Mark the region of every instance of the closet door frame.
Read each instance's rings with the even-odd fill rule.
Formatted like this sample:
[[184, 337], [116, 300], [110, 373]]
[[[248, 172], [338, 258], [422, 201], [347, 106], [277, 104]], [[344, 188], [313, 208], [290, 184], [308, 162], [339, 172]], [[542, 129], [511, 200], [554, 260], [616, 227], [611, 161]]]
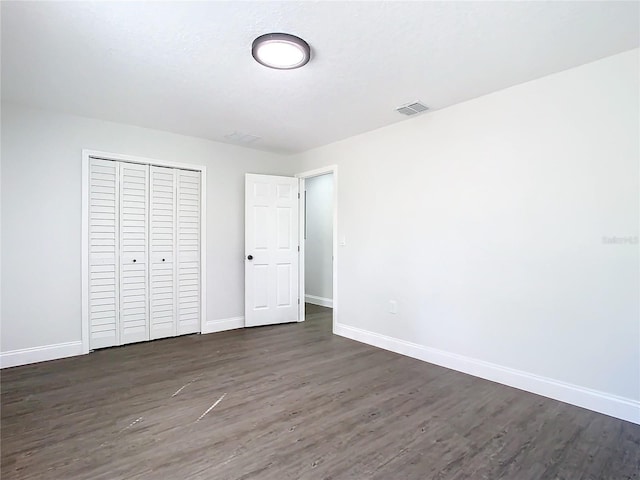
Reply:
[[200, 213], [200, 313], [200, 332], [205, 331], [204, 327], [206, 322], [206, 281], [207, 277], [206, 246], [206, 166], [202, 165], [160, 160], [128, 155], [83, 149], [82, 154], [82, 212], [81, 245], [82, 249], [81, 268], [82, 299], [81, 308], [82, 353], [86, 354], [90, 352], [89, 297], [89, 229], [90, 159], [93, 158], [105, 160], [118, 161], [154, 166], [174, 168], [186, 170], [197, 171], [201, 172]]

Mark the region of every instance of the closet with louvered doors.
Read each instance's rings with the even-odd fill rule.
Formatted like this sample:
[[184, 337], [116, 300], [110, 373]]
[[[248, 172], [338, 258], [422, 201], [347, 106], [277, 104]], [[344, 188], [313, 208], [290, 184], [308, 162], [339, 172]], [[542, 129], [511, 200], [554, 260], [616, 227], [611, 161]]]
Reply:
[[100, 348], [199, 332], [201, 307], [200, 239], [201, 179], [200, 172], [158, 166], [90, 158], [89, 163], [89, 237], [88, 312], [90, 349]]

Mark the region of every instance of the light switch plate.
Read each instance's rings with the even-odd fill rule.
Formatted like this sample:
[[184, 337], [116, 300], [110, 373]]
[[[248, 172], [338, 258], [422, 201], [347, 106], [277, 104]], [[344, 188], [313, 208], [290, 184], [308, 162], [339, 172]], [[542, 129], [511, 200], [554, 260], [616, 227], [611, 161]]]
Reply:
[[397, 301], [393, 300], [390, 300], [389, 303], [389, 313], [393, 314], [397, 314]]

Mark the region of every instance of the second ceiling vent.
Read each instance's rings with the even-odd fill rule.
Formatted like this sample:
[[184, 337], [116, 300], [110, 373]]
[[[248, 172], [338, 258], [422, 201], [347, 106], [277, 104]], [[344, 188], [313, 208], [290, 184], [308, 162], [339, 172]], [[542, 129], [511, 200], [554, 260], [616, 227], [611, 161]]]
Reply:
[[427, 111], [428, 107], [423, 104], [419, 102], [415, 102], [413, 103], [399, 107], [395, 110], [404, 115], [410, 116]]

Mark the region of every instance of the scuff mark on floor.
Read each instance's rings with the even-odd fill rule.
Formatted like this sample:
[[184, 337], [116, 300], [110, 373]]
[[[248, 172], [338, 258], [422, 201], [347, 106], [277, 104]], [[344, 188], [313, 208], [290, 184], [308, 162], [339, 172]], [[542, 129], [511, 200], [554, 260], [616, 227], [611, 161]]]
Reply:
[[140, 417], [138, 418], [132, 422], [126, 427], [119, 432], [120, 433], [124, 432], [125, 431], [132, 427], [136, 424], [140, 422], [143, 418], [144, 417]]
[[171, 395], [171, 399], [172, 398], [176, 396], [184, 389], [202, 377], [202, 373], [195, 378], [185, 384], [181, 387], [175, 392]]
[[193, 380], [180, 387], [176, 392], [174, 392], [171, 396], [172, 398], [179, 394], [182, 390], [188, 386], [193, 383]]
[[224, 393], [221, 397], [208, 408], [196, 421], [197, 422], [198, 422], [203, 418], [214, 408], [221, 402], [226, 395], [226, 393]]
[[[115, 437], [116, 437], [132, 427], [138, 423], [143, 420], [143, 417], [139, 417], [133, 421], [127, 426], [118, 431], [115, 435]], [[114, 439], [110, 439], [112, 440], [107, 440], [103, 442], [99, 445], [99, 447], [103, 447], [111, 443]]]

